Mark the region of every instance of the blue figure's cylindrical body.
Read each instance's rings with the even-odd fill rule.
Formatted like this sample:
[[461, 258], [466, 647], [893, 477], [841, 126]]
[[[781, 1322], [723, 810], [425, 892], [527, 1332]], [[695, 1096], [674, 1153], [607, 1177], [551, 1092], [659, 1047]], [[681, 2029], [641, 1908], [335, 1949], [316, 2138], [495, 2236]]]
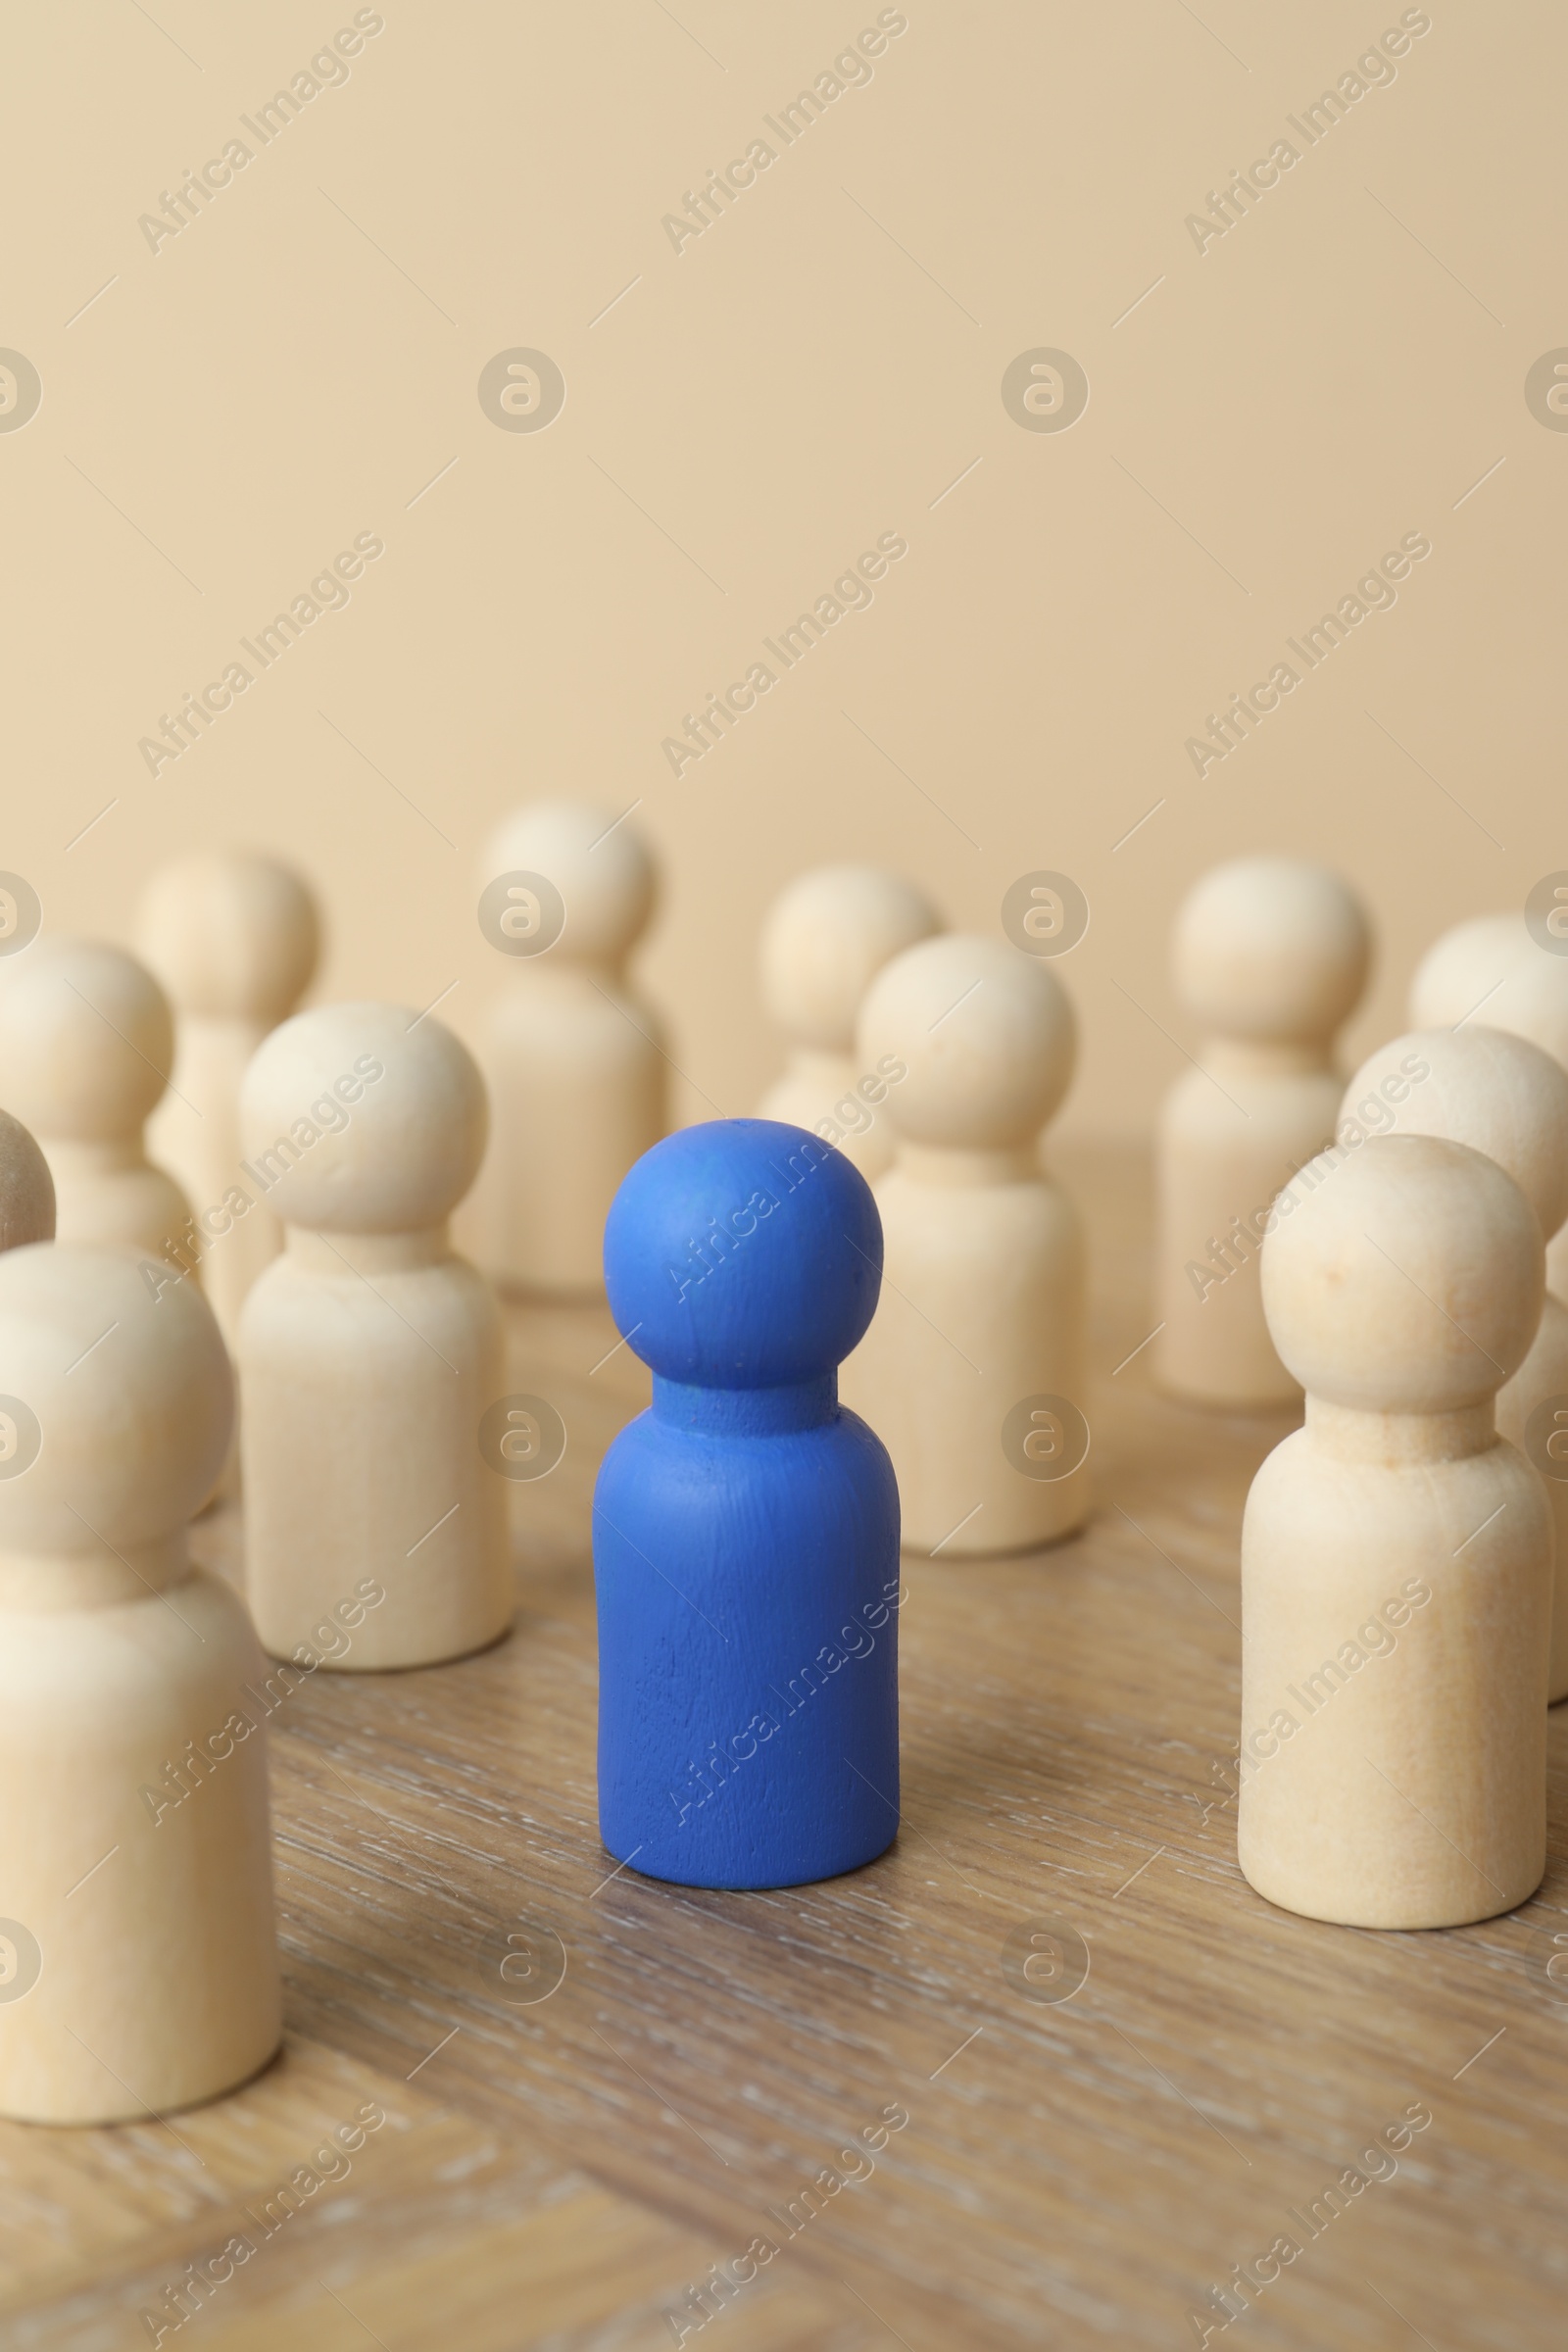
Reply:
[[897, 1618], [900, 1510], [891, 1462], [876, 1436], [836, 1402], [837, 1365], [870, 1322], [881, 1276], [881, 1227], [867, 1185], [850, 1163], [815, 1138], [776, 1122], [739, 1119], [684, 1130], [650, 1151], [621, 1185], [607, 1225], [605, 1276], [617, 1326], [655, 1373], [654, 1401], [612, 1444], [596, 1486], [594, 1536], [600, 1643], [600, 1833], [615, 1858], [652, 1877], [706, 1887], [769, 1887], [827, 1878], [872, 1859], [898, 1831]]

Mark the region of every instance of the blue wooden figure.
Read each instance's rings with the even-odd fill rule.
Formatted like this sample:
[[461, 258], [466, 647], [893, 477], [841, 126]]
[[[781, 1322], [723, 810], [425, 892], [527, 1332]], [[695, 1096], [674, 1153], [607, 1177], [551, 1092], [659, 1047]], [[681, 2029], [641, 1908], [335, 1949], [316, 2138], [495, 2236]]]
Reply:
[[771, 1888], [824, 1879], [870, 1861], [890, 1844], [898, 1828], [897, 1626], [900, 1519], [893, 1466], [878, 1437], [837, 1401], [837, 1367], [868, 1327], [881, 1286], [882, 1231], [870, 1189], [847, 1158], [802, 1128], [747, 1117], [686, 1128], [656, 1145], [626, 1175], [606, 1221], [605, 1279], [617, 1329], [654, 1373], [652, 1406], [619, 1433], [600, 1469], [593, 1513], [600, 1660], [599, 1788], [601, 1835], [611, 1854], [652, 1878], [710, 1888]]

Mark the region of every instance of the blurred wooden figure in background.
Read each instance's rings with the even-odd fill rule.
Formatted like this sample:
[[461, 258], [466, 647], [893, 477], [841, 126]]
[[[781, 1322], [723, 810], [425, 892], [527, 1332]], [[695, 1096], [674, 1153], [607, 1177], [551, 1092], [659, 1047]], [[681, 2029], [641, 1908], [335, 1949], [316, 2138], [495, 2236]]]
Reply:
[[144, 1125], [168, 1085], [173, 1051], [172, 1019], [163, 991], [145, 966], [120, 948], [96, 941], [46, 938], [0, 967], [0, 1096], [41, 1147], [54, 1181], [58, 1240], [130, 1247], [161, 1260], [186, 1230], [191, 1210], [179, 1185], [146, 1156]]
[[647, 847], [625, 818], [584, 803], [539, 802], [520, 808], [495, 832], [486, 854], [478, 923], [491, 945], [512, 961], [486, 1018], [480, 1056], [491, 1098], [492, 1140], [475, 1205], [478, 1256], [495, 1280], [539, 1293], [577, 1298], [601, 1293], [604, 1224], [619, 1182], [665, 1129], [667, 1065], [662, 1020], [627, 978], [624, 964], [654, 911], [656, 876]]
[[[1533, 923], [1519, 911], [1473, 917], [1443, 934], [1423, 958], [1412, 981], [1407, 1011], [1413, 1028], [1484, 1026], [1524, 1037], [1568, 1069], [1568, 929], [1564, 929], [1564, 909], [1552, 908]], [[1568, 1298], [1568, 1233], [1560, 1232], [1547, 1243], [1547, 1280], [1553, 1291]]]
[[1263, 1218], [1281, 1185], [1331, 1140], [1343, 1087], [1332, 1060], [1334, 1039], [1363, 994], [1369, 959], [1369, 928], [1358, 902], [1338, 876], [1301, 860], [1254, 856], [1212, 869], [1189, 894], [1178, 914], [1172, 950], [1177, 999], [1206, 1033], [1199, 1058], [1166, 1095], [1156, 1132], [1157, 1217], [1153, 1370], [1159, 1386], [1184, 1400], [1218, 1407], [1261, 1407], [1289, 1402], [1299, 1393], [1269, 1340], [1256, 1269]]
[[800, 1126], [830, 1141], [870, 1180], [892, 1166], [895, 1145], [884, 1106], [890, 1086], [899, 1082], [900, 1065], [890, 1057], [888, 1068], [862, 1068], [856, 1057], [856, 1022], [866, 991], [887, 960], [943, 928], [925, 897], [898, 876], [867, 865], [819, 868], [796, 878], [773, 902], [763, 928], [760, 957], [763, 998], [769, 1018], [786, 1040], [786, 1068], [758, 1105], [760, 1116]]
[[841, 1395], [889, 1446], [899, 1484], [906, 1547], [955, 1557], [1031, 1548], [1072, 1533], [1089, 1511], [1088, 1426], [1084, 1414], [1085, 1254], [1080, 1220], [1070, 1198], [1039, 1164], [1039, 1133], [1064, 1097], [1075, 1064], [1076, 1027], [1070, 1000], [1047, 966], [999, 941], [953, 934], [924, 941], [885, 964], [861, 1006], [858, 1054], [867, 1069], [891, 1055], [907, 1071], [887, 1098], [898, 1157], [873, 1188], [884, 1233], [884, 1286], [876, 1319], [842, 1370]]
[[236, 851], [198, 852], [160, 870], [142, 894], [137, 944], [167, 992], [176, 1019], [172, 1083], [148, 1123], [149, 1149], [179, 1182], [195, 1213], [190, 1255], [201, 1262], [203, 1283], [231, 1352], [235, 1345], [240, 1308], [253, 1281], [282, 1247], [281, 1228], [271, 1208], [240, 1176], [239, 1094], [245, 1067], [265, 1036], [294, 1009], [315, 973], [319, 946], [319, 924], [312, 893], [292, 869], [270, 858]]

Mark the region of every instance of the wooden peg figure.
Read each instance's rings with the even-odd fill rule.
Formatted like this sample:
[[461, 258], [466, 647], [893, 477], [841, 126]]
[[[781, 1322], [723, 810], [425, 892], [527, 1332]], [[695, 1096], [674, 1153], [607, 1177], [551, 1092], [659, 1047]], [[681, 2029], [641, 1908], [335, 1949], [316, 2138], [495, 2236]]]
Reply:
[[625, 974], [626, 959], [648, 924], [655, 903], [655, 872], [647, 848], [633, 827], [611, 810], [573, 802], [540, 802], [519, 809], [497, 830], [486, 854], [480, 928], [506, 960], [487, 1019], [480, 1057], [490, 1092], [493, 1137], [476, 1205], [480, 1260], [496, 1280], [549, 1295], [595, 1295], [602, 1289], [603, 1225], [615, 1190], [630, 1167], [664, 1130], [666, 1090], [662, 1022]]
[[792, 1125], [746, 1118], [685, 1128], [644, 1155], [619, 1189], [607, 1225], [605, 1266], [611, 1309], [629, 1346], [653, 1369], [653, 1405], [620, 1431], [603, 1461], [593, 1504], [600, 1682], [599, 1779], [601, 1837], [615, 1859], [657, 1880], [710, 1888], [776, 1887], [828, 1878], [871, 1860], [893, 1841], [899, 1818], [896, 1614], [899, 1603], [899, 1499], [887, 1454], [875, 1435], [837, 1401], [836, 1368], [872, 1317], [880, 1282], [881, 1235], [872, 1194], [845, 1156]]
[[1385, 1134], [1311, 1161], [1280, 1195], [1262, 1255], [1263, 1301], [1276, 1347], [1306, 1394], [1306, 1424], [1271, 1452], [1251, 1485], [1243, 1529], [1243, 1673], [1239, 1857], [1246, 1878], [1269, 1901], [1314, 1918], [1376, 1929], [1446, 1928], [1508, 1911], [1531, 1895], [1544, 1872], [1546, 1687], [1553, 1530], [1542, 1480], [1494, 1428], [1494, 1392], [1523, 1362], [1540, 1319], [1544, 1274], [1540, 1222], [1522, 1192], [1495, 1162], [1465, 1145], [1423, 1135]]
[[[1521, 1036], [1477, 1025], [1407, 1033], [1369, 1057], [1349, 1084], [1341, 1112], [1341, 1140], [1389, 1131], [1446, 1137], [1486, 1153], [1511, 1176], [1532, 1205], [1547, 1243], [1568, 1218], [1568, 1071]], [[1557, 1463], [1564, 1446], [1550, 1407], [1559, 1400], [1564, 1407], [1562, 1428], [1568, 1431], [1568, 1307], [1547, 1288], [1538, 1331], [1524, 1363], [1496, 1396], [1498, 1433], [1532, 1458], [1544, 1475], [1556, 1534], [1548, 1699], [1568, 1697], [1568, 1461]]]
[[183, 1235], [190, 1207], [174, 1179], [147, 1158], [143, 1127], [167, 1085], [172, 1058], [172, 1022], [167, 999], [147, 968], [121, 949], [94, 940], [38, 941], [25, 954], [0, 967], [0, 1092], [44, 1152], [55, 1190], [58, 1240], [131, 1247], [158, 1259]]
[[176, 1020], [173, 1080], [148, 1124], [149, 1149], [181, 1185], [196, 1218], [189, 1256], [201, 1263], [203, 1283], [231, 1351], [235, 1344], [239, 1311], [251, 1284], [283, 1245], [273, 1209], [240, 1179], [239, 1093], [245, 1067], [264, 1037], [295, 1008], [316, 969], [319, 942], [317, 909], [309, 889], [290, 868], [266, 857], [235, 851], [203, 851], [160, 869], [144, 892], [139, 918], [140, 951], [169, 995]]
[[1168, 1394], [1211, 1407], [1255, 1408], [1290, 1402], [1299, 1392], [1269, 1340], [1257, 1282], [1262, 1225], [1275, 1195], [1297, 1168], [1331, 1142], [1343, 1085], [1332, 1060], [1335, 1037], [1361, 998], [1369, 962], [1369, 929], [1360, 905], [1337, 875], [1293, 858], [1250, 857], [1219, 866], [1200, 879], [1180, 907], [1172, 948], [1178, 1000], [1205, 1033], [1199, 1063], [1185, 1072], [1164, 1099], [1156, 1136], [1157, 1208], [1154, 1376]]
[[196, 1285], [173, 1283], [156, 1299], [129, 1253], [65, 1243], [12, 1250], [0, 1258], [0, 1812], [5, 1820], [5, 1921], [0, 1924], [0, 2115], [52, 2126], [140, 2121], [213, 2097], [244, 2081], [268, 2061], [280, 2039], [280, 1988], [270, 1883], [266, 1719], [280, 1700], [242, 1603], [223, 1580], [190, 1563], [186, 1531], [224, 1459], [233, 1401], [228, 1361], [213, 1314]]
[[306, 1011], [271, 1031], [242, 1082], [243, 1173], [270, 1195], [286, 1229], [286, 1250], [257, 1280], [241, 1313], [238, 1352], [249, 1597], [263, 1644], [279, 1658], [326, 1647], [320, 1663], [353, 1672], [430, 1664], [479, 1648], [504, 1632], [513, 1606], [503, 1483], [479, 1452], [479, 1422], [504, 1394], [501, 1319], [488, 1283], [450, 1248], [447, 1218], [471, 1182], [485, 1146], [486, 1110], [482, 1079], [464, 1046], [437, 1021], [386, 1004], [350, 1004]]
[[886, 1442], [898, 1476], [906, 1547], [953, 1557], [1027, 1549], [1064, 1537], [1083, 1523], [1089, 1504], [1083, 1352], [1085, 1258], [1078, 1215], [1068, 1197], [1038, 1162], [1038, 1137], [1070, 1084], [1076, 1045], [1072, 1004], [1052, 970], [1001, 942], [955, 934], [931, 939], [891, 959], [871, 985], [858, 1021], [858, 1054], [867, 1068], [890, 1056], [907, 1071], [887, 1099], [898, 1157], [874, 1188], [884, 1229], [886, 1279], [879, 1314], [844, 1370], [843, 1395]]
[[762, 991], [768, 1016], [786, 1040], [787, 1064], [759, 1106], [761, 1116], [801, 1126], [836, 1145], [870, 1181], [892, 1165], [893, 1134], [883, 1107], [898, 1070], [860, 1068], [855, 1054], [856, 1019], [869, 984], [887, 960], [941, 929], [940, 919], [923, 895], [897, 876], [870, 866], [846, 865], [819, 869], [798, 877], [776, 898], [763, 927], [760, 960]]
[[54, 1187], [46, 1159], [26, 1128], [7, 1112], [0, 1110], [0, 1251], [54, 1239], [56, 1218]]
[[[1522, 912], [1481, 916], [1461, 923], [1440, 937], [1418, 966], [1411, 988], [1408, 1009], [1412, 1027], [1422, 1029], [1485, 1026], [1524, 1037], [1568, 1069], [1568, 955], [1548, 950], [1533, 937]], [[1552, 1292], [1568, 1298], [1568, 1231], [1559, 1231], [1547, 1245], [1547, 1280]]]

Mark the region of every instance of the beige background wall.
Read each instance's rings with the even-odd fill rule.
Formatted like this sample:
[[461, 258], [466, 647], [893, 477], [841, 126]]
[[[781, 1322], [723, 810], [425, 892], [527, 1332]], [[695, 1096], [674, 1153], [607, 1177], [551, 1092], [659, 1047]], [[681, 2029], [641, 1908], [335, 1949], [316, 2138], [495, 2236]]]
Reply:
[[[775, 1060], [758, 1014], [754, 940], [770, 894], [803, 864], [851, 856], [897, 864], [933, 888], [954, 922], [992, 931], [1006, 885], [1032, 867], [1066, 869], [1091, 898], [1092, 930], [1060, 969], [1082, 1008], [1087, 1048], [1067, 1117], [1080, 1128], [1142, 1130], [1179, 1061], [1164, 949], [1176, 896], [1209, 862], [1271, 845], [1335, 860], [1368, 895], [1380, 931], [1379, 978], [1351, 1051], [1393, 1028], [1419, 947], [1467, 910], [1512, 904], [1568, 857], [1559, 717], [1567, 440], [1526, 408], [1527, 368], [1565, 341], [1562, 11], [1434, 0], [1429, 30], [1229, 233], [1198, 251], [1185, 217], [1270, 144], [1402, 14], [1380, 0], [1280, 10], [1251, 0], [986, 7], [909, 0], [906, 30], [790, 149], [762, 126], [879, 15], [866, 1], [450, 7], [386, 0], [383, 28], [267, 148], [240, 125], [355, 17], [340, 1], [56, 5], [9, 12], [0, 85], [9, 228], [0, 337], [39, 370], [42, 407], [0, 444], [5, 541], [0, 863], [35, 884], [50, 925], [127, 937], [142, 877], [179, 845], [236, 838], [287, 850], [323, 892], [332, 934], [322, 992], [388, 994], [469, 1027], [497, 971], [473, 919], [478, 842], [514, 799], [561, 791], [636, 808], [668, 877], [644, 974], [672, 1012], [682, 1116], [749, 1109]], [[886, 530], [909, 554], [704, 760], [673, 777], [660, 743]], [[1411, 530], [1434, 552], [1241, 749], [1198, 778], [1184, 742]], [[150, 775], [136, 745], [364, 531], [386, 553], [180, 760]], [[1007, 363], [1041, 345], [1074, 355], [1092, 397], [1070, 431], [1022, 430], [999, 393]], [[478, 404], [484, 364], [519, 345], [550, 354], [568, 391], [547, 431], [501, 431]], [[782, 152], [726, 216], [676, 254], [661, 218], [758, 135]], [[182, 232], [151, 250], [137, 219], [237, 134], [254, 158]]]

